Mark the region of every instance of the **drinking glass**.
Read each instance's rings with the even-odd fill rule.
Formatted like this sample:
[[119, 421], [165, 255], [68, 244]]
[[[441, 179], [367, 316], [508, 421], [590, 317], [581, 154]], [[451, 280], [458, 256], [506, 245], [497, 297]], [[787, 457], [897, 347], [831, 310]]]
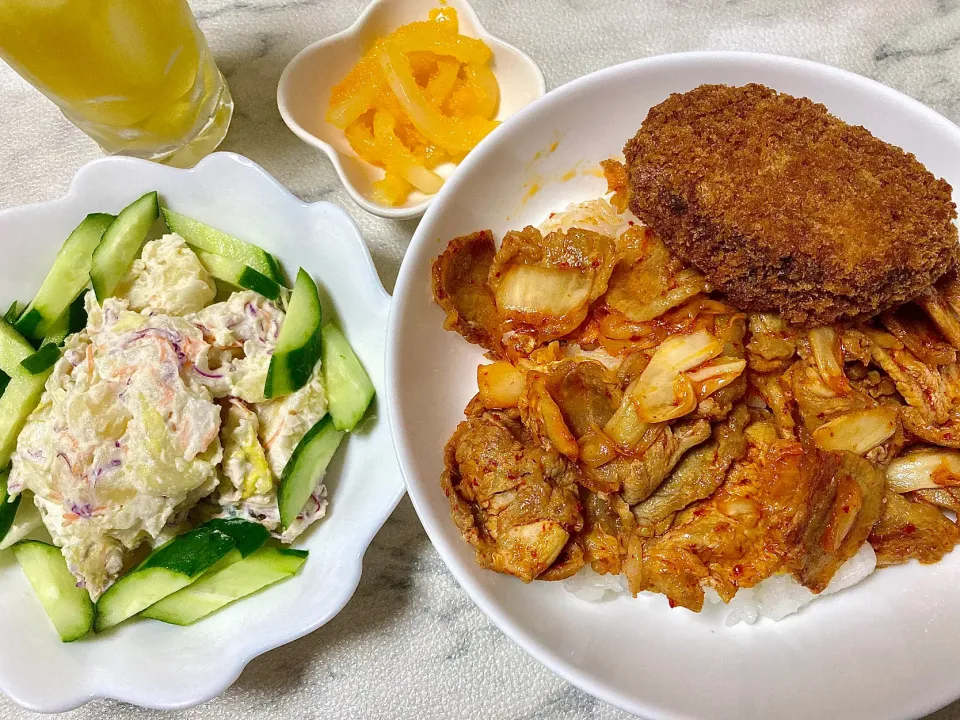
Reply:
[[106, 153], [134, 156], [189, 168], [219, 145], [228, 129], [234, 107], [231, 95], [186, 0], [0, 0], [0, 58], [54, 102], [68, 119], [95, 140]]

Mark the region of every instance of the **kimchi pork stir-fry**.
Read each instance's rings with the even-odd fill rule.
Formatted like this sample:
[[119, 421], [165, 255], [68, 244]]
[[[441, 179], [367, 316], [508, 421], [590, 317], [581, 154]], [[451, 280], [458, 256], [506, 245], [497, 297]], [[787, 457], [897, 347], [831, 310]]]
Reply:
[[[633, 595], [645, 590], [665, 594], [671, 604], [700, 611], [710, 590], [728, 603], [738, 591], [777, 575], [788, 575], [814, 593], [822, 593], [842, 564], [871, 545], [879, 568], [909, 560], [935, 564], [960, 541], [955, 517], [960, 501], [960, 280], [948, 275], [915, 301], [864, 323], [802, 330], [788, 326], [778, 315], [745, 313], [721, 300], [702, 275], [673, 258], [661, 241], [626, 212], [621, 194], [554, 214], [541, 227], [508, 232], [498, 247], [489, 231], [453, 239], [433, 267], [434, 297], [446, 314], [446, 328], [483, 347], [489, 360], [477, 370], [478, 391], [446, 448], [442, 485], [459, 531], [475, 550], [480, 566], [527, 580], [565, 580], [587, 566], [599, 575], [622, 575]], [[614, 181], [619, 167], [607, 165]]]

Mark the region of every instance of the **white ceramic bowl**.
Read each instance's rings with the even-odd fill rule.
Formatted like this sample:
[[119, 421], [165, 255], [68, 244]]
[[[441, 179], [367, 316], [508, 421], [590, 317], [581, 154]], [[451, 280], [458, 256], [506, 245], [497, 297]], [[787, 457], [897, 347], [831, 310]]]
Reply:
[[[934, 173], [960, 188], [960, 130], [938, 114], [888, 87], [843, 71], [802, 60], [743, 53], [690, 53], [639, 60], [595, 73], [552, 92], [514, 118], [475, 150], [425, 215], [410, 246], [396, 286], [387, 342], [387, 403], [394, 438], [412, 501], [435, 547], [469, 595], [498, 626], [534, 657], [585, 691], [650, 720], [685, 718], [720, 720], [840, 718], [900, 719], [924, 715], [960, 695], [960, 551], [934, 566], [906, 565], [880, 571], [855, 589], [822, 600], [778, 624], [765, 619], [754, 626], [725, 627], [720, 614], [670, 610], [664, 597], [650, 594], [598, 604], [583, 603], [554, 583], [530, 584], [480, 569], [450, 518], [447, 501], [441, 491], [442, 449], [474, 392], [481, 350], [442, 328], [443, 313], [431, 302], [429, 275], [431, 263], [452, 237], [487, 227], [499, 238], [505, 230], [539, 223], [548, 212], [606, 191], [601, 178], [584, 171], [564, 182], [568, 172], [620, 154], [623, 143], [636, 132], [650, 107], [670, 95], [706, 83], [744, 84], [752, 81], [824, 103], [834, 114], [912, 152]], [[554, 153], [542, 153], [552, 137], [560, 141]]]
[[[330, 91], [360, 59], [376, 39], [407, 23], [427, 19], [429, 10], [440, 6], [436, 0], [375, 0], [349, 29], [310, 45], [298, 54], [285, 68], [278, 86], [278, 106], [284, 121], [303, 141], [327, 153], [349, 195], [365, 210], [383, 217], [396, 219], [420, 217], [434, 197], [415, 190], [401, 206], [386, 206], [373, 199], [372, 184], [384, 175], [381, 170], [357, 157], [341, 130], [326, 121]], [[484, 29], [470, 4], [464, 0], [446, 0], [446, 6], [456, 9], [459, 19], [460, 33], [483, 40], [493, 51], [492, 68], [500, 86], [501, 99], [497, 119], [504, 120], [545, 93], [545, 83], [541, 71], [529, 57], [514, 47], [492, 36]], [[435, 170], [446, 179], [457, 166], [448, 162]]]
[[[327, 477], [331, 511], [297, 543], [311, 552], [301, 575], [234, 605], [190, 627], [179, 628], [152, 621], [133, 622], [104, 635], [62, 645], [9, 551], [0, 553], [0, 690], [21, 705], [37, 711], [66, 711], [101, 696], [149, 707], [167, 709], [188, 707], [211, 699], [231, 685], [251, 658], [315, 630], [336, 615], [352, 595], [360, 578], [362, 557], [371, 540], [404, 493], [384, 417], [349, 438]], [[382, 396], [384, 335], [389, 301], [354, 222], [343, 209], [326, 202], [303, 204], [254, 163], [237, 155], [219, 153], [208, 157], [192, 170], [178, 170], [130, 158], [107, 158], [90, 163], [77, 174], [67, 195], [55, 201], [0, 211], [0, 231], [4, 261], [0, 266], [0, 304], [29, 299], [39, 286], [63, 240], [89, 211], [115, 212], [146, 191], [157, 189], [168, 206], [263, 247], [277, 256], [292, 276], [301, 265], [313, 275], [322, 289], [325, 318], [337, 318]]]

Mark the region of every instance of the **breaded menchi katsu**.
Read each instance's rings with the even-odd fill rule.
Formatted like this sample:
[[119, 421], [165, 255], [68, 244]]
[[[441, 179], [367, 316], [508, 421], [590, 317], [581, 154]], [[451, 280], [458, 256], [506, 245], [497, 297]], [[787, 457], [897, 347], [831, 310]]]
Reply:
[[756, 84], [739, 87], [705, 85], [670, 98], [651, 109], [638, 133], [624, 146], [631, 194], [630, 209], [662, 238], [672, 252], [698, 268], [735, 305], [746, 310], [780, 312], [789, 323], [810, 326], [869, 317], [913, 298], [955, 266], [958, 255], [957, 215], [949, 184], [930, 173], [913, 155], [880, 140], [862, 127], [848, 125], [811, 100], [793, 97]]

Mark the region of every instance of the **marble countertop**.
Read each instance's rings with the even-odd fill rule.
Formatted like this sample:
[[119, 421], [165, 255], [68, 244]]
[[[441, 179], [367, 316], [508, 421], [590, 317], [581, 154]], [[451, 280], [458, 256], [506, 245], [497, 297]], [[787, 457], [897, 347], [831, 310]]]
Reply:
[[[242, 720], [265, 717], [318, 718], [562, 718], [570, 720], [627, 718], [623, 713], [580, 692], [529, 658], [486, 619], [452, 579], [427, 539], [408, 500], [403, 500], [368, 550], [358, 593], [336, 619], [311, 635], [253, 661], [230, 691], [204, 706], [173, 715], [198, 720]], [[541, 65], [550, 89], [596, 69], [634, 58], [684, 50], [725, 49], [762, 51], [814, 59], [866, 75], [915, 97], [958, 123], [960, 116], [960, 0], [686, 0], [607, 0], [472, 0], [484, 24], [495, 35], [524, 49]], [[306, 44], [349, 26], [362, 10], [366, 0], [195, 0], [192, 4], [232, 90], [238, 108], [224, 148], [253, 158], [305, 201], [330, 200], [344, 206], [360, 224], [386, 288], [392, 287], [416, 221], [389, 221], [367, 215], [347, 197], [326, 157], [304, 145], [283, 125], [275, 104], [276, 83], [285, 64]], [[95, 144], [64, 120], [53, 106], [0, 63], [0, 208], [55, 198], [65, 192], [77, 168], [101, 154]], [[77, 720], [162, 716], [158, 713], [100, 700], [68, 714]], [[35, 717], [0, 697], [0, 720]], [[927, 720], [960, 720], [959, 702]]]

